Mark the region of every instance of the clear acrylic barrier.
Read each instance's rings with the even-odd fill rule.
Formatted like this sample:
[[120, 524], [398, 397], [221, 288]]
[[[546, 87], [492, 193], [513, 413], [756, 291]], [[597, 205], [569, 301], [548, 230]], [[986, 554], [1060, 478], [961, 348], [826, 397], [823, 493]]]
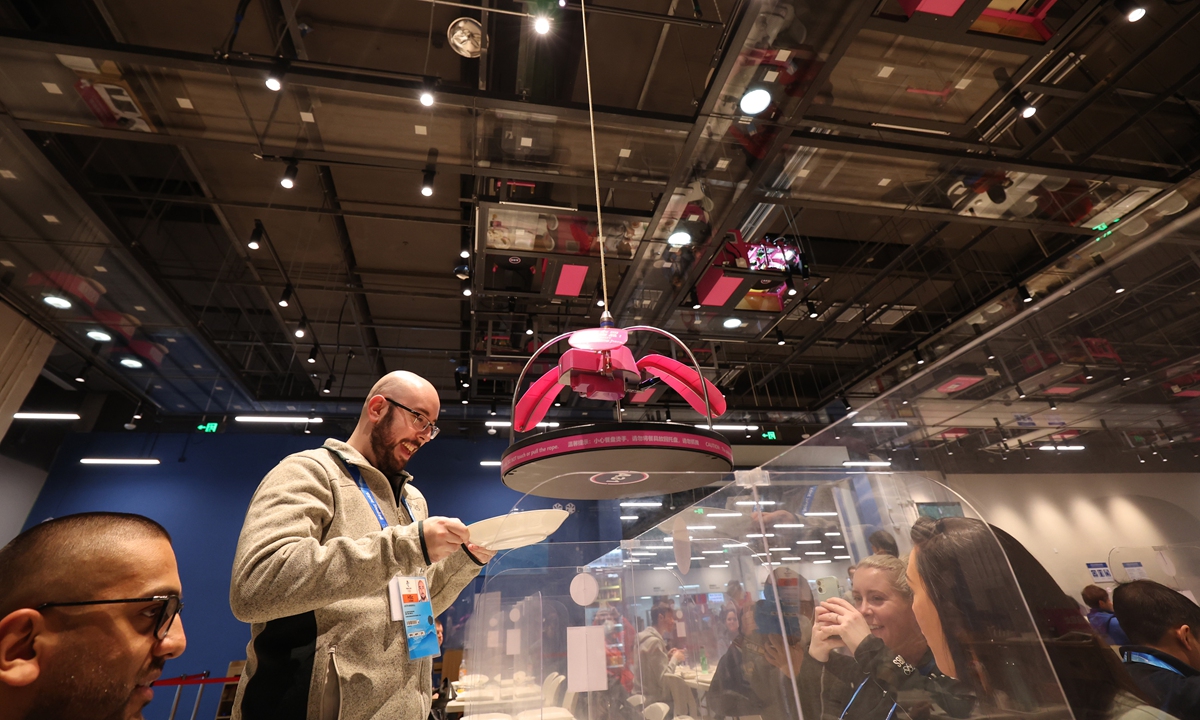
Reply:
[[1118, 584], [1140, 579], [1149, 579], [1179, 590], [1192, 593], [1193, 597], [1200, 597], [1200, 547], [1193, 545], [1159, 545], [1138, 547], [1115, 547], [1110, 551], [1108, 561], [1114, 579]]
[[[1003, 532], [988, 526], [968, 503], [945, 486], [916, 473], [867, 472], [849, 468], [712, 475], [715, 491], [700, 501], [668, 514], [657, 497], [619, 500], [620, 512], [651, 514], [656, 524], [634, 539], [607, 543], [543, 543], [500, 554], [491, 562], [469, 622], [459, 708], [473, 720], [744, 718], [870, 719], [950, 717], [1114, 718], [1144, 704], [1116, 656], [1093, 633], [1079, 609], [1029, 553]], [[914, 568], [876, 553], [915, 557]], [[914, 597], [904, 596], [905, 578], [912, 578]], [[520, 523], [519, 503], [510, 519]]]

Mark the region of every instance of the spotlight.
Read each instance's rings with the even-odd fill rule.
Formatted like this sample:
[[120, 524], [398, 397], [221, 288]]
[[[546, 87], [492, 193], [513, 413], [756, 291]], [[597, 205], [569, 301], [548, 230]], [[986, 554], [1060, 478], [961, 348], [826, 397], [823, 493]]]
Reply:
[[1121, 294], [1125, 292], [1125, 288], [1114, 273], [1110, 273], [1107, 277], [1108, 282], [1114, 293], [1115, 294]]
[[262, 239], [264, 233], [264, 229], [260, 221], [256, 220], [254, 229], [252, 232], [246, 247], [252, 250], [256, 250], [260, 248], [260, 242]]
[[1146, 462], [1144, 458], [1139, 454], [1141, 453], [1136, 453], [1136, 456], [1139, 462], [1144, 464]]
[[1038, 109], [1034, 106], [1025, 98], [1024, 93], [1018, 90], [1010, 98], [1010, 102], [1023, 118], [1028, 119], [1033, 117]]
[[558, 0], [558, 6], [561, 7], [566, 7], [567, 5], [567, 0]]
[[280, 185], [286, 189], [291, 189], [294, 187], [298, 172], [298, 166], [295, 160], [289, 162], [284, 174], [280, 181]]
[[692, 310], [700, 310], [702, 306], [700, 300], [699, 300], [697, 291], [694, 288], [690, 293], [689, 297]]
[[426, 197], [432, 196], [434, 191], [434, 180], [436, 175], [436, 171], [432, 169], [428, 169], [424, 172], [421, 190], [421, 194]]
[[277, 70], [273, 70], [268, 73], [265, 82], [265, 84], [268, 89], [274, 92], [280, 91], [282, 87], [282, 72]]
[[723, 327], [727, 329], [733, 329], [740, 328], [742, 324], [739, 318], [734, 317], [730, 317], [723, 321]]
[[291, 298], [293, 294], [293, 288], [289, 283], [283, 291], [278, 302], [279, 307], [285, 308], [289, 307]]
[[460, 258], [464, 259], [469, 259], [470, 255], [470, 241], [465, 237], [461, 240], [460, 247]]
[[538, 16], [534, 22], [534, 30], [540, 35], [544, 35], [548, 33], [550, 29], [550, 22], [548, 18], [544, 16]]
[[1018, 295], [1023, 303], [1029, 303], [1033, 300], [1032, 296], [1027, 288], [1024, 284], [1019, 284], [1017, 287]]
[[297, 338], [301, 338], [305, 337], [307, 330], [307, 323], [306, 319], [302, 318], [294, 331], [294, 336]]
[[777, 344], [781, 346], [785, 345], [786, 343], [782, 330], [776, 327], [776, 331]]
[[1027, 396], [1019, 384], [1016, 384], [1015, 387], [1016, 392], [1019, 399], [1025, 399]]
[[1117, 0], [1114, 4], [1120, 13], [1125, 16], [1127, 22], [1137, 22], [1145, 16], [1146, 12], [1145, 8], [1136, 0]]
[[109, 342], [112, 338], [110, 334], [99, 330], [93, 330], [86, 333], [88, 338], [98, 342]]
[[921, 353], [919, 349], [914, 349], [913, 355], [917, 365], [922, 365], [926, 363], [925, 359]]
[[72, 303], [68, 300], [59, 296], [53, 295], [48, 295], [43, 298], [43, 302], [53, 308], [63, 310], [68, 309], [72, 307]]
[[83, 367], [74, 379], [78, 383], [82, 384], [86, 382], [86, 376], [90, 367], [90, 363], [83, 365]]
[[314, 344], [307, 358], [307, 362], [310, 364], [315, 364], [317, 360], [318, 351], [318, 347]]
[[422, 105], [426, 107], [431, 107], [434, 103], [433, 83], [427, 79], [423, 84], [419, 97], [419, 100]]
[[747, 115], [756, 115], [766, 109], [770, 104], [772, 100], [771, 94], [767, 89], [760, 87], [756, 87], [748, 90], [742, 97], [739, 103], [739, 106], [742, 112]]
[[322, 392], [324, 394], [330, 394], [331, 392], [332, 383], [334, 382], [334, 375], [332, 374], [328, 376], [328, 377], [323, 387]]
[[1053, 399], [1049, 399], [1048, 402], [1049, 406], [1051, 410], [1057, 410], [1058, 408], [1055, 400]]
[[491, 403], [489, 413], [492, 417], [497, 415], [497, 403], [493, 400]]
[[795, 296], [798, 292], [794, 282], [793, 275], [789, 269], [785, 277], [785, 282], [787, 289], [787, 296]]
[[120, 364], [125, 367], [132, 369], [139, 369], [143, 367], [143, 363], [135, 358], [127, 357], [120, 360]]
[[462, 264], [455, 267], [454, 272], [455, 276], [461, 280], [469, 280], [471, 276], [471, 271], [469, 265], [465, 264]]
[[472, 293], [471, 285], [469, 280], [461, 280], [461, 291], [462, 295], [466, 297], [471, 297]]
[[605, 303], [604, 299], [597, 299], [596, 304], [597, 307], [605, 307]]
[[808, 317], [811, 319], [815, 319], [820, 316], [815, 302], [811, 300], [806, 302], [808, 313]]
[[1083, 366], [1083, 373], [1086, 380], [1090, 380], [1094, 379], [1094, 375], [1087, 366]]
[[692, 236], [688, 231], [681, 229], [676, 229], [668, 238], [668, 244], [673, 247], [682, 247], [692, 243]]

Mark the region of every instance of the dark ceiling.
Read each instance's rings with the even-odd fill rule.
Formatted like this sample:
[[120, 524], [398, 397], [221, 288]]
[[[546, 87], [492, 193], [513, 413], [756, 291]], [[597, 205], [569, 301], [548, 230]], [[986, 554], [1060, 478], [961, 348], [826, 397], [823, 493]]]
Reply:
[[[485, 1], [482, 9], [418, 0], [354, 5], [323, 0], [250, 0], [239, 25], [236, 0], [0, 0], [1, 259], [8, 270], [0, 294], [62, 341], [51, 363], [65, 376], [90, 361], [99, 382], [115, 384], [171, 415], [296, 410], [350, 415], [379, 374], [400, 368], [419, 372], [438, 385], [446, 415], [479, 422], [512, 399], [516, 374], [540, 342], [599, 322], [600, 271], [582, 17], [578, 3]], [[1146, 18], [1130, 24], [1110, 2], [1094, 0], [965, 0], [951, 17], [903, 9], [918, 3], [755, 0], [609, 0], [588, 8], [588, 42], [610, 307], [620, 326], [651, 324], [678, 334], [729, 398], [732, 419], [813, 429], [910, 380], [930, 360], [973, 348], [982, 385], [920, 398], [935, 430], [897, 442], [941, 442], [947, 426], [974, 426], [943, 403], [964, 401], [989, 426], [1002, 393], [1039, 371], [1023, 366], [1033, 342], [1065, 347], [1080, 338], [1103, 338], [1122, 359], [1105, 364], [1089, 354], [1083, 364], [1153, 373], [1200, 354], [1194, 290], [1200, 275], [1193, 234], [1179, 220], [1194, 208], [1200, 156], [1200, 1], [1148, 0]], [[1018, 328], [1024, 291], [1041, 301], [1079, 285], [1096, 296], [1070, 313]], [[1096, 395], [1093, 388], [1063, 401], [1157, 406], [1136, 423], [1180, 424], [1167, 396]], [[459, 17], [481, 19], [487, 38], [480, 58], [459, 56], [446, 30]], [[613, 409], [563, 396], [562, 419], [609, 416]], [[673, 399], [659, 391], [629, 410], [636, 416], [661, 417]], [[770, 105], [752, 117], [738, 109], [745, 92], [767, 89]], [[1129, 292], [1111, 297], [1096, 268], [1120, 269]], [[38, 301], [56, 292], [74, 300], [62, 311]], [[670, 352], [664, 341], [639, 339], [638, 352]], [[534, 32], [533, 15], [552, 18], [548, 35]], [[85, 334], [99, 327], [114, 338], [98, 344]], [[263, 82], [275, 72], [283, 78], [277, 93]], [[294, 163], [294, 189], [279, 183]], [[1038, 110], [1024, 119], [1017, 98]], [[686, 229], [688, 245], [666, 242]], [[433, 194], [420, 193], [431, 169]]]

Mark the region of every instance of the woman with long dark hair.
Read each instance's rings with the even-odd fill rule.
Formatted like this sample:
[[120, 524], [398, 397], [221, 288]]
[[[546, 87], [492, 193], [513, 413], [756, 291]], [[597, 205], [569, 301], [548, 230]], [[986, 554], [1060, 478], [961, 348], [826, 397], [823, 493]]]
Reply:
[[980, 703], [976, 711], [989, 714], [1051, 712], [1065, 700], [1075, 720], [1149, 720], [1169, 717], [1148, 704], [1113, 652], [1098, 639], [1071, 599], [1022, 545], [1005, 533], [976, 519], [951, 517], [937, 520], [922, 517], [913, 525], [907, 578], [913, 593], [913, 610], [940, 671], [972, 687]]

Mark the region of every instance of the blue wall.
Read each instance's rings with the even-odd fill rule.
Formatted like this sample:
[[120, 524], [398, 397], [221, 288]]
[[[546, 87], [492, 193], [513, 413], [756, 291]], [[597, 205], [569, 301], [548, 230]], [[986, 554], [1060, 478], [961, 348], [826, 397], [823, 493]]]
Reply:
[[[165, 677], [209, 671], [216, 677], [223, 676], [229, 661], [244, 659], [250, 627], [234, 619], [228, 604], [229, 582], [233, 555], [246, 508], [261, 478], [284, 456], [323, 443], [318, 435], [232, 434], [191, 434], [96, 433], [72, 436], [64, 443], [26, 523], [26, 527], [49, 518], [80, 512], [101, 510], [140, 513], [159, 521], [172, 534], [187, 605], [182, 616], [189, 641], [185, 655], [166, 664]], [[509, 511], [522, 496], [502, 485], [497, 467], [480, 467], [480, 459], [498, 459], [507, 442], [497, 437], [475, 441], [455, 437], [441, 438], [423, 448], [408, 464], [419, 488], [427, 497], [432, 514], [460, 517], [466, 524]], [[558, 542], [595, 541], [604, 527], [603, 537], [619, 539], [620, 529], [615, 510], [586, 501], [575, 501], [577, 510], [551, 539]], [[82, 466], [78, 461], [83, 456], [155, 456], [163, 462], [158, 466]], [[146, 713], [147, 720], [166, 720], [175, 689], [160, 688]], [[197, 717], [214, 717], [219, 692], [210, 685]], [[522, 509], [551, 507], [553, 500], [531, 497], [520, 503]], [[186, 688], [180, 706], [189, 714], [196, 690]]]

